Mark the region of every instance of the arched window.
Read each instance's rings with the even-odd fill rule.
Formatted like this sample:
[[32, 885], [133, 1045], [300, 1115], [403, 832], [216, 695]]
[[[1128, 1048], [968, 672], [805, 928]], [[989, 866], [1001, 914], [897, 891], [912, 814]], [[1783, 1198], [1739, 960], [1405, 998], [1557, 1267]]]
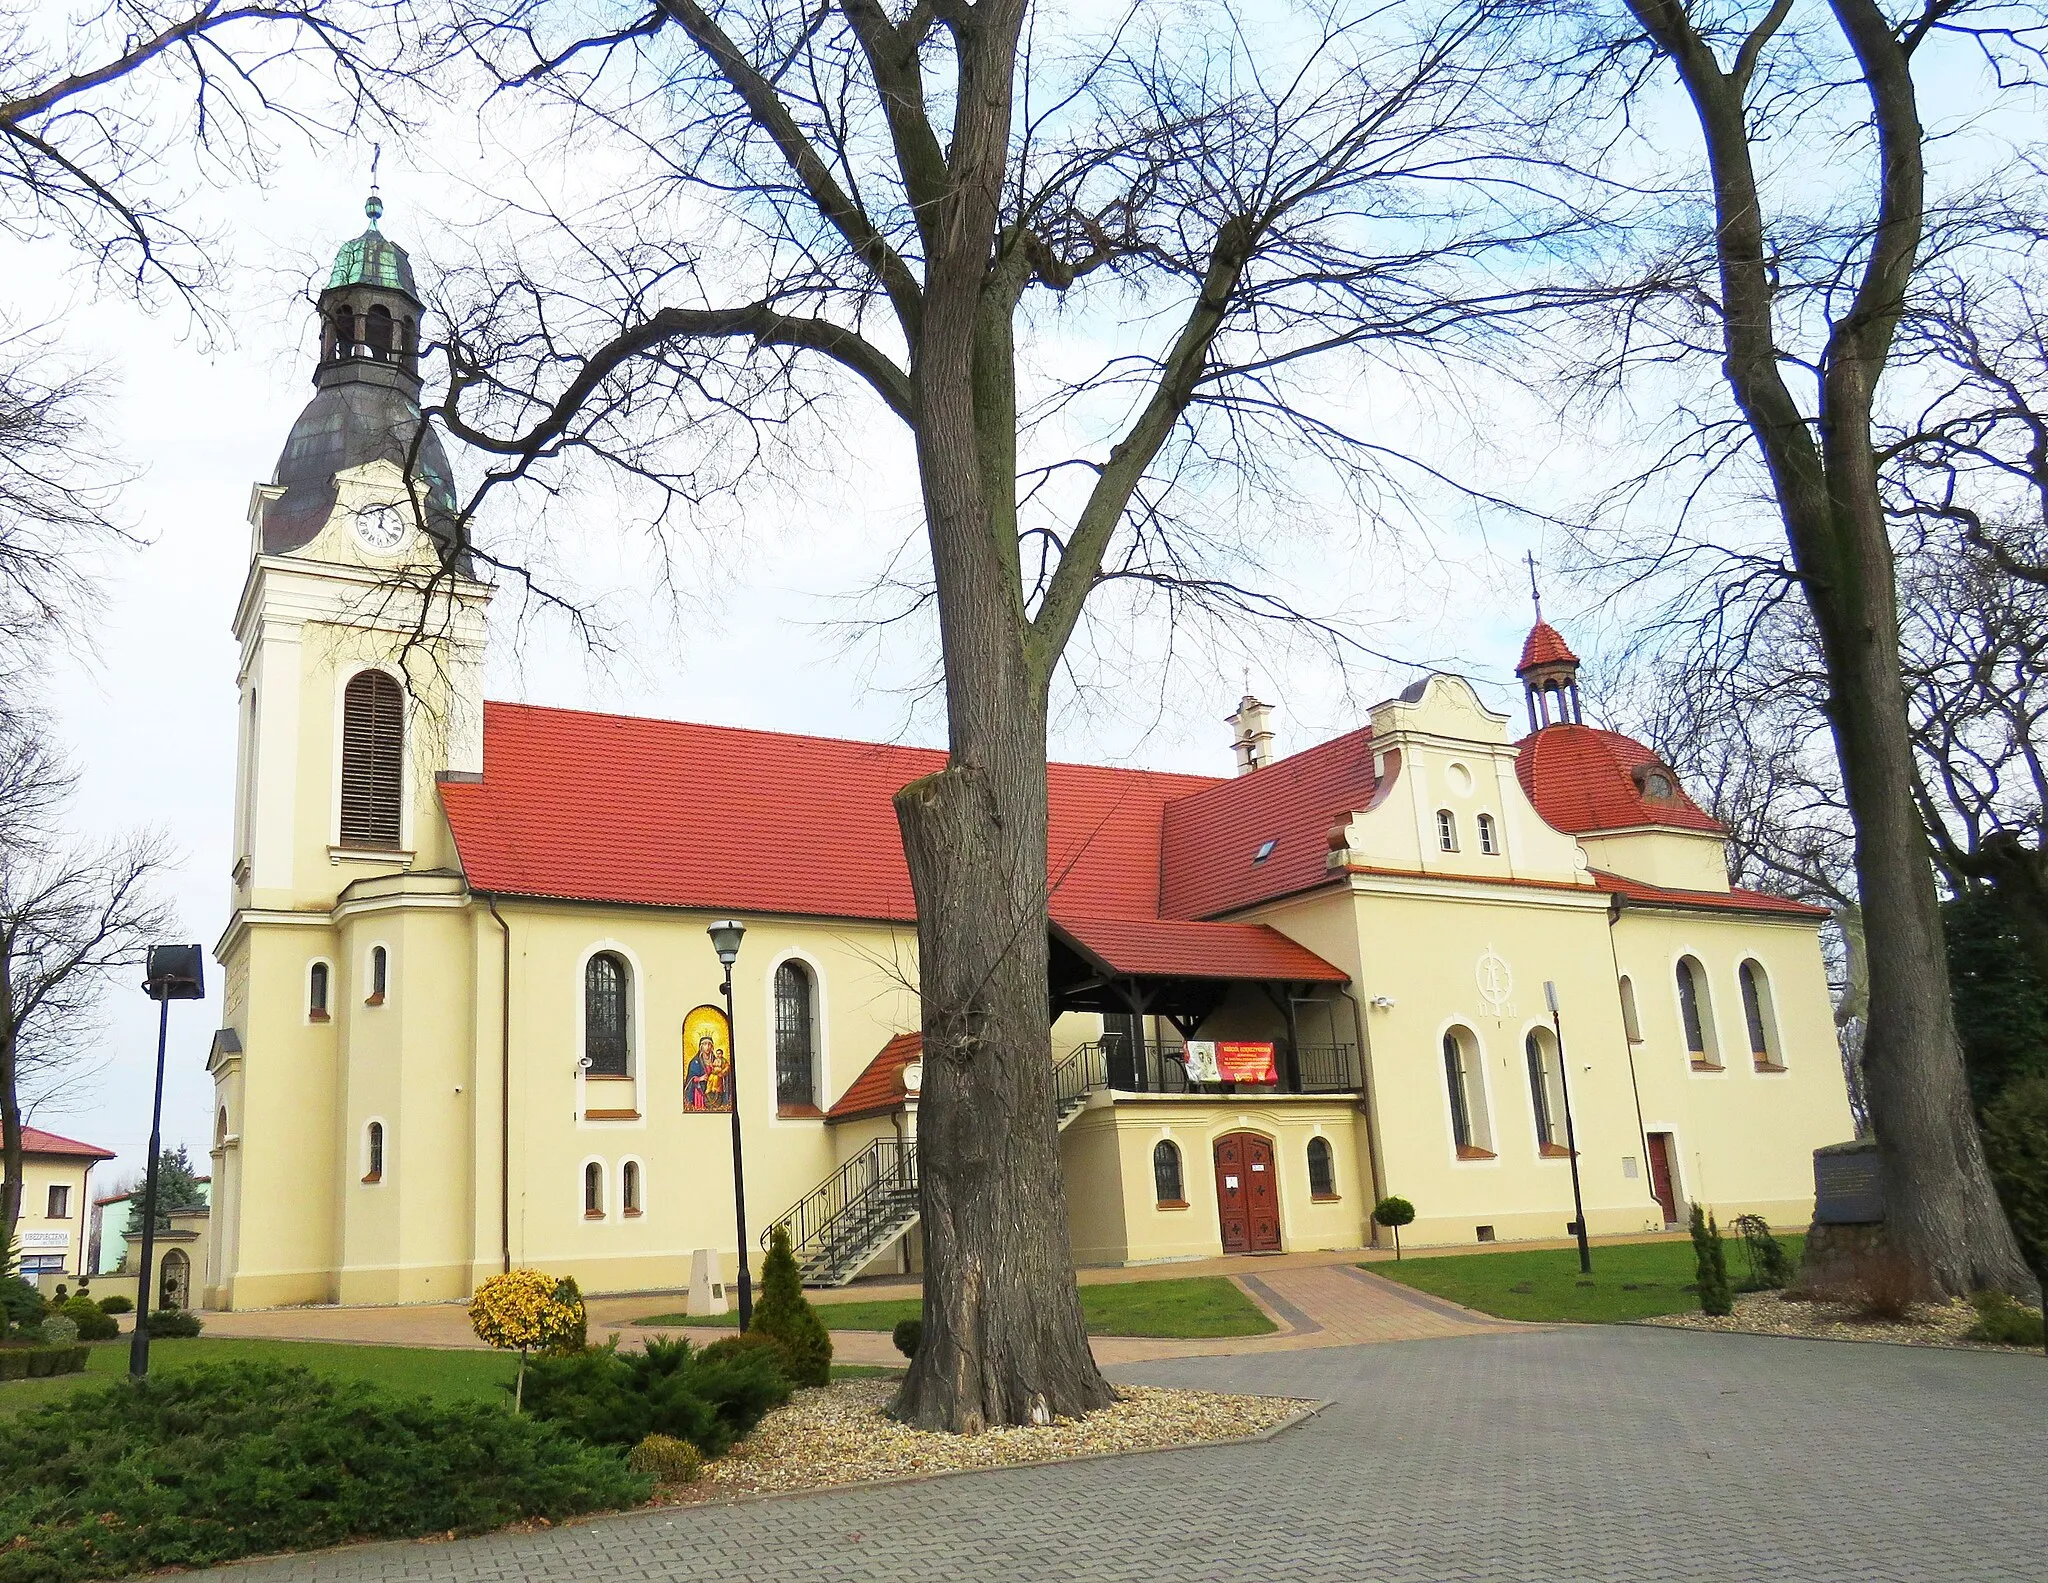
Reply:
[[1326, 1138], [1318, 1136], [1310, 1139], [1307, 1146], [1307, 1163], [1312, 1198], [1327, 1199], [1336, 1197], [1332, 1147]]
[[325, 961], [316, 961], [310, 966], [308, 984], [308, 1010], [311, 1021], [329, 1021], [330, 967]]
[[385, 1004], [388, 986], [388, 953], [386, 947], [379, 945], [372, 948], [370, 955], [370, 992], [364, 1003], [372, 1006]]
[[1458, 840], [1455, 814], [1449, 809], [1439, 809], [1435, 815], [1440, 849], [1445, 852], [1454, 852], [1458, 850]]
[[1530, 1029], [1525, 1040], [1525, 1051], [1539, 1153], [1547, 1155], [1568, 1153], [1561, 1068], [1552, 1034], [1547, 1029]]
[[782, 1108], [811, 1108], [815, 1106], [813, 985], [810, 972], [800, 961], [786, 960], [777, 967], [774, 982], [777, 1104]]
[[1459, 1028], [1445, 1032], [1442, 1045], [1454, 1143], [1461, 1158], [1493, 1158], [1492, 1141], [1486, 1110], [1483, 1079], [1478, 1066], [1476, 1043], [1470, 1034]]
[[1155, 1144], [1152, 1157], [1155, 1180], [1155, 1198], [1159, 1205], [1181, 1206], [1185, 1204], [1181, 1155], [1176, 1143], [1163, 1139]]
[[351, 678], [344, 693], [342, 747], [340, 841], [341, 845], [396, 850], [400, 844], [401, 828], [404, 716], [402, 691], [398, 682], [382, 671], [366, 670]]
[[226, 1145], [229, 1131], [227, 1110], [224, 1106], [219, 1108], [217, 1112], [214, 1141], [215, 1148], [222, 1148]]
[[1477, 827], [1480, 851], [1487, 855], [1498, 855], [1500, 847], [1496, 823], [1490, 814], [1482, 813], [1477, 816]]
[[1631, 977], [1624, 975], [1619, 980], [1618, 988], [1625, 1038], [1631, 1043], [1642, 1043], [1643, 1038], [1635, 991]]
[[589, 958], [585, 972], [585, 1067], [590, 1076], [624, 1077], [630, 1075], [629, 979], [626, 964], [618, 954], [600, 951]]
[[362, 1180], [366, 1183], [375, 1183], [381, 1181], [384, 1163], [385, 1143], [384, 1125], [378, 1121], [372, 1121], [367, 1124], [365, 1135], [365, 1159], [366, 1169]]
[[1705, 973], [1698, 961], [1691, 957], [1682, 957], [1676, 966], [1676, 981], [1684, 1036], [1691, 1061], [1697, 1066], [1718, 1066], [1719, 1062]]
[[622, 1213], [627, 1216], [639, 1216], [642, 1212], [641, 1189], [641, 1167], [637, 1160], [626, 1160], [621, 1169], [621, 1201]]
[[356, 339], [355, 318], [352, 306], [346, 303], [336, 304], [332, 314], [333, 356], [338, 358], [350, 356]]
[[390, 310], [380, 304], [373, 304], [366, 315], [365, 338], [375, 356], [389, 359], [396, 343], [395, 326]]
[[1762, 965], [1750, 959], [1740, 963], [1738, 974], [1751, 1053], [1755, 1065], [1761, 1068], [1782, 1067], [1782, 1055], [1778, 1039], [1768, 978]]
[[601, 1162], [591, 1161], [584, 1166], [583, 1181], [584, 1215], [586, 1219], [602, 1219], [605, 1213], [604, 1188], [604, 1170]]

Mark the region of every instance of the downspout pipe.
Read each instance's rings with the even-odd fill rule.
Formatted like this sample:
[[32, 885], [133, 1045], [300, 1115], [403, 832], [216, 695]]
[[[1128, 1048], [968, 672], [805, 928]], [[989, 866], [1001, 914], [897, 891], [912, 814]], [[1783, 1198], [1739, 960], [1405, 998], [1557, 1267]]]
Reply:
[[509, 925], [499, 910], [495, 893], [477, 892], [501, 930], [500, 1103], [500, 1191], [501, 1271], [509, 1273], [512, 1267], [510, 1243], [510, 1198], [509, 1179], [511, 1146], [510, 1105], [510, 1009], [511, 939]]

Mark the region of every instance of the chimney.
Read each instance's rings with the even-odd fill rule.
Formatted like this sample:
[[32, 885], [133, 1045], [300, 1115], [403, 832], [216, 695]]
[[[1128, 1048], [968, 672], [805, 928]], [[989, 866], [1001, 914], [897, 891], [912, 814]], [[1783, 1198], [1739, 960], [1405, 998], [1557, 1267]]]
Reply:
[[1269, 717], [1272, 706], [1262, 702], [1248, 692], [1242, 698], [1236, 712], [1225, 719], [1234, 729], [1233, 747], [1237, 757], [1237, 773], [1242, 776], [1268, 765], [1274, 758], [1272, 746], [1274, 735], [1269, 726]]

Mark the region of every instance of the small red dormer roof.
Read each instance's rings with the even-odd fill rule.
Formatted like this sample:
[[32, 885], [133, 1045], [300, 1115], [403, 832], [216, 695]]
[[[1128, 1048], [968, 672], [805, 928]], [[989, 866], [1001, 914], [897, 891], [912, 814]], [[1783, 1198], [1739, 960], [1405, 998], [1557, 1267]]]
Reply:
[[1560, 663], [1576, 665], [1579, 661], [1558, 630], [1546, 622], [1538, 620], [1527, 635], [1516, 671], [1516, 675], [1522, 675], [1533, 668]]
[[1645, 745], [1620, 733], [1571, 723], [1553, 723], [1522, 739], [1516, 764], [1518, 780], [1541, 816], [1550, 826], [1573, 835], [1648, 825], [1723, 834], [1723, 827], [1689, 798], [1676, 774]]

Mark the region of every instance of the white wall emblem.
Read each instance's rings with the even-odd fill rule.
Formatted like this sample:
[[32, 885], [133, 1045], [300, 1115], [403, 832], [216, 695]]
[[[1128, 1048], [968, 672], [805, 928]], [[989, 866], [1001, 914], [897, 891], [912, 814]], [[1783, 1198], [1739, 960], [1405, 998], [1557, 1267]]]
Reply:
[[1509, 1009], [1513, 982], [1511, 969], [1507, 963], [1490, 945], [1478, 960], [1475, 976], [1480, 996], [1491, 1014], [1497, 1017], [1505, 1015]]

